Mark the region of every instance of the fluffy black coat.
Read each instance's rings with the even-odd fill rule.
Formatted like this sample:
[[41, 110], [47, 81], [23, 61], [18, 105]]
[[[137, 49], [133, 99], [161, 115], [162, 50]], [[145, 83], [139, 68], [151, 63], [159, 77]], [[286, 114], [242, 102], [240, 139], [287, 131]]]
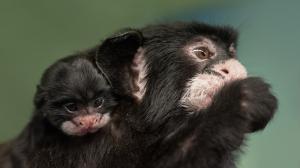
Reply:
[[[119, 109], [121, 115], [112, 129], [104, 137], [102, 132], [86, 137], [83, 142], [79, 140], [69, 144], [64, 141], [59, 143], [53, 143], [55, 148], [45, 148], [41, 152], [39, 148], [31, 148], [36, 145], [35, 139], [40, 137], [40, 123], [29, 124], [30, 130], [24, 131], [20, 138], [4, 146], [0, 155], [13, 161], [15, 167], [21, 167], [24, 163], [24, 156], [28, 156], [28, 152], [35, 154], [39, 151], [40, 160], [35, 160], [32, 167], [58, 167], [106, 167], [135, 167], [152, 168], [166, 167], [173, 168], [177, 167], [226, 168], [234, 168], [236, 155], [244, 141], [247, 133], [263, 129], [272, 117], [277, 106], [276, 99], [269, 90], [269, 85], [258, 78], [248, 78], [232, 82], [224, 86], [214, 97], [212, 104], [207, 108], [197, 111], [190, 111], [180, 106], [180, 100], [186, 88], [186, 84], [195, 74], [200, 73], [195, 61], [186, 58], [182, 51], [182, 47], [198, 36], [204, 36], [212, 41], [223, 50], [222, 59], [227, 60], [232, 54], [229, 48], [232, 43], [236, 46], [237, 34], [232, 28], [212, 26], [196, 23], [177, 23], [173, 24], [149, 26], [140, 30], [126, 30], [108, 39], [100, 46], [80, 54], [87, 55], [89, 59], [108, 76], [115, 91], [124, 100]], [[147, 65], [146, 92], [141, 100], [136, 99], [132, 94], [135, 90], [137, 73], [131, 69], [138, 46], [144, 51], [144, 57]], [[51, 138], [47, 138], [47, 144], [52, 144]], [[4, 160], [1, 165], [11, 166]], [[247, 106], [241, 106], [246, 102]]]
[[212, 104], [207, 108], [197, 111], [190, 112], [178, 104], [186, 87], [186, 83], [197, 73], [204, 73], [205, 68], [199, 70], [199, 66], [205, 63], [196, 64], [194, 60], [187, 59], [186, 55], [182, 50], [184, 46], [198, 36], [202, 36], [212, 40], [216, 45], [224, 50], [220, 56], [224, 61], [230, 58], [236, 59], [236, 53], [230, 49], [233, 45], [235, 49], [237, 42], [237, 32], [233, 29], [229, 27], [221, 27], [195, 23], [174, 23], [176, 24], [157, 25], [149, 26], [141, 30], [144, 37], [143, 49], [147, 68], [146, 82], [146, 92], [142, 100], [138, 110], [138, 121], [142, 121], [139, 126], [157, 136], [151, 143], [141, 158], [139, 167], [172, 168], [184, 167], [185, 168], [199, 167], [204, 168], [231, 168], [235, 167], [235, 160], [240, 149], [245, 139], [247, 133], [262, 130], [272, 118], [277, 106], [277, 100], [270, 91], [270, 86], [259, 78], [251, 77], [231, 82], [223, 87], [214, 97]]
[[[44, 74], [35, 96], [35, 110], [30, 122], [18, 137], [11, 141], [0, 146], [0, 168], [92, 168], [101, 167], [105, 168], [118, 167], [135, 167], [137, 159], [135, 157], [139, 147], [135, 137], [133, 142], [133, 131], [129, 128], [126, 119], [126, 112], [131, 109], [133, 100], [125, 94], [128, 93], [126, 76], [120, 77], [119, 72], [126, 72], [126, 64], [121, 62], [115, 68], [115, 57], [121, 58], [125, 58], [133, 55], [140, 43], [132, 44], [132, 48], [127, 48], [125, 52], [115, 52], [115, 48], [109, 48], [112, 47], [123, 48], [123, 42], [131, 43], [131, 37], [140, 36], [137, 32], [128, 38], [126, 34], [118, 34], [113, 37], [108, 39], [101, 45], [87, 51], [73, 55], [60, 60], [48, 68]], [[58, 102], [64, 97], [69, 96], [87, 99], [89, 97], [93, 97], [101, 89], [101, 95], [105, 94], [104, 99], [104, 108], [112, 112], [111, 116], [112, 120], [109, 124], [99, 130], [98, 132], [78, 137], [66, 135], [59, 127], [67, 114], [60, 111], [56, 105], [60, 107], [57, 103], [53, 106], [52, 102]], [[95, 60], [96, 55], [101, 55], [101, 58], [107, 57], [104, 62], [106, 72], [104, 72]], [[107, 73], [114, 76], [115, 78], [107, 78]], [[109, 85], [112, 83], [116, 84], [112, 89]], [[113, 101], [109, 94], [114, 96]], [[116, 77], [120, 81], [114, 81]], [[110, 55], [105, 54], [110, 53]]]

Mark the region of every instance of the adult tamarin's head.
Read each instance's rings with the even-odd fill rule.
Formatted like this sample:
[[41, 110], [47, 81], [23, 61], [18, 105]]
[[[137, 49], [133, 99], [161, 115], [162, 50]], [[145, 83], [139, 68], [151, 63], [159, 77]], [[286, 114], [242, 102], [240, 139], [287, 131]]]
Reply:
[[149, 120], [164, 121], [163, 119], [168, 117], [172, 109], [181, 108], [187, 111], [193, 112], [205, 109], [211, 104], [213, 96], [227, 83], [241, 79], [246, 78], [247, 74], [246, 70], [242, 64], [237, 60], [236, 48], [237, 40], [237, 32], [233, 29], [229, 27], [224, 27], [212, 26], [200, 23], [173, 23], [171, 24], [153, 25], [141, 29], [143, 37], [143, 43], [133, 59], [131, 68], [136, 74], [133, 78], [133, 86], [138, 89], [134, 90], [133, 94], [139, 101], [142, 109], [149, 111], [144, 118]]

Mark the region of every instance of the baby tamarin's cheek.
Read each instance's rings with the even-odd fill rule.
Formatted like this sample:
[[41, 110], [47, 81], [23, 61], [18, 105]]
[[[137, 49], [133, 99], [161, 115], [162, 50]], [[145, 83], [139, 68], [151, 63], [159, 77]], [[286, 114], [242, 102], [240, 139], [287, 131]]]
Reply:
[[71, 120], [66, 121], [62, 123], [61, 128], [63, 132], [69, 135], [82, 136], [88, 133], [93, 133], [97, 131], [101, 128], [108, 124], [110, 120], [110, 114], [108, 113], [103, 114], [97, 113], [93, 113], [95, 114], [81, 115], [76, 117]]

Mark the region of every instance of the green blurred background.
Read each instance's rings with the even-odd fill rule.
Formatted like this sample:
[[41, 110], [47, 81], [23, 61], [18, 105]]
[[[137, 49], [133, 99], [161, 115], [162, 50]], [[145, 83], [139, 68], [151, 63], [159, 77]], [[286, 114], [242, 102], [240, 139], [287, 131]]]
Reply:
[[77, 51], [93, 46], [113, 32], [124, 27], [140, 27], [150, 23], [157, 23], [176, 20], [194, 20], [217, 24], [225, 24], [235, 26], [240, 32], [240, 42], [238, 50], [240, 59], [247, 67], [251, 75], [257, 75], [263, 77], [272, 84], [274, 92], [278, 96], [280, 104], [277, 115], [265, 131], [249, 136], [248, 146], [244, 148], [245, 153], [240, 158], [240, 168], [300, 168], [300, 115], [299, 111], [300, 85], [300, 69], [299, 65], [300, 59], [299, 51], [300, 47], [300, 15], [299, 11], [300, 1], [294, 0], [279, 1], [274, 0], [252, 1], [210, 1], [188, 0], [183, 1], [177, 0], [156, 0], [148, 1], [132, 0], [128, 1], [72, 0], [0, 0], [0, 111], [0, 142], [13, 138], [18, 134], [29, 120], [33, 108], [32, 103], [35, 88], [44, 69], [57, 59]]

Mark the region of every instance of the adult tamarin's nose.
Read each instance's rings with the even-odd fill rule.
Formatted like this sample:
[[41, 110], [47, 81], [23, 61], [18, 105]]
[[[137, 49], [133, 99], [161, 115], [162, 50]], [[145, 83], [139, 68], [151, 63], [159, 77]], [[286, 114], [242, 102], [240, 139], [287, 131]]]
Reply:
[[230, 80], [242, 79], [247, 77], [247, 72], [245, 68], [238, 60], [234, 59], [230, 59], [223, 61], [214, 65], [213, 64], [212, 70], [216, 72], [217, 72], [222, 75], [225, 79]]

